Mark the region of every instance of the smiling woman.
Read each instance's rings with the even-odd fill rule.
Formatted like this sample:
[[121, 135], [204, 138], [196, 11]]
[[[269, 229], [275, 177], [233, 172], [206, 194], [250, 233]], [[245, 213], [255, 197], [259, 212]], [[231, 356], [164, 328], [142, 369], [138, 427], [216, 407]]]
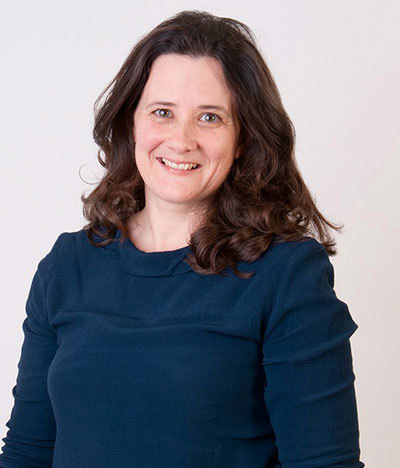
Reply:
[[284, 109], [276, 85], [248, 27], [239, 21], [196, 11], [184, 11], [155, 27], [135, 45], [120, 71], [96, 101], [94, 137], [100, 149], [97, 159], [107, 171], [97, 187], [82, 200], [88, 224], [76, 232], [62, 232], [47, 255], [40, 261], [29, 292], [23, 329], [25, 334], [16, 386], [12, 389], [15, 400], [0, 461], [0, 468], [34, 467], [51, 468], [279, 468], [362, 468], [350, 340], [357, 327], [346, 304], [334, 294], [334, 271], [328, 255], [336, 252], [327, 227], [335, 227], [320, 214], [299, 172], [294, 155], [294, 129]]
[[[94, 138], [100, 148], [99, 161], [106, 169], [106, 174], [96, 189], [82, 198], [85, 216], [89, 222], [85, 227], [91, 244], [102, 246], [113, 240], [117, 231], [121, 231], [121, 242], [128, 239], [144, 252], [168, 251], [190, 245], [191, 251], [185, 260], [199, 274], [220, 274], [229, 267], [241, 278], [251, 277], [252, 273], [238, 270], [238, 262], [253, 262], [265, 253], [272, 242], [283, 242], [300, 240], [307, 236], [317, 237], [330, 256], [335, 254], [335, 241], [328, 229], [341, 230], [320, 213], [299, 171], [294, 154], [295, 131], [283, 105], [271, 72], [258, 50], [250, 28], [236, 19], [217, 17], [205, 12], [185, 11], [161, 23], [136, 44], [113, 80], [97, 99]], [[200, 165], [186, 173], [179, 164], [195, 163]]]

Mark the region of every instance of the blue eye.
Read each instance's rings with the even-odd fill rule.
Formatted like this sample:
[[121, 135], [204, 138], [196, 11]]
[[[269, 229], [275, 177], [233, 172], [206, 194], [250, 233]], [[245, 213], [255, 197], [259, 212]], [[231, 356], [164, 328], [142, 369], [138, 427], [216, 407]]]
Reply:
[[205, 120], [208, 122], [213, 123], [217, 121], [218, 120], [220, 120], [220, 118], [217, 114], [211, 113], [206, 113], [204, 114], [203, 115], [203, 116], [208, 115], [208, 116], [212, 116], [214, 117], [213, 120]]
[[[161, 117], [165, 117], [165, 114], [165, 113], [170, 112], [168, 109], [158, 109], [153, 112], [156, 113], [156, 114], [157, 115]], [[164, 115], [161, 115], [157, 114], [157, 111], [158, 112], [161, 111], [164, 113]]]

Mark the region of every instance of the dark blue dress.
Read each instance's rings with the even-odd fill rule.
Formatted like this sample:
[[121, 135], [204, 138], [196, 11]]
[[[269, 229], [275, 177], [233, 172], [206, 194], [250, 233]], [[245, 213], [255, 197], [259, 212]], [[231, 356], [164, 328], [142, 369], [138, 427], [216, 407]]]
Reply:
[[1, 468], [306, 468], [360, 468], [365, 465], [359, 461], [359, 436], [351, 351], [349, 338], [357, 329], [346, 304], [337, 298], [334, 289], [334, 270], [321, 243], [310, 237], [305, 240], [272, 244], [266, 253], [254, 263], [239, 263], [240, 271], [256, 271], [252, 279], [239, 279], [229, 269], [226, 276], [196, 274], [184, 260], [191, 247], [162, 252], [143, 253], [128, 239], [121, 246], [119, 230], [114, 242], [106, 247], [94, 247], [89, 243], [85, 230], [61, 233], [50, 251], [40, 262], [31, 284], [23, 325], [24, 337], [16, 385], [12, 389], [14, 403], [0, 459]]

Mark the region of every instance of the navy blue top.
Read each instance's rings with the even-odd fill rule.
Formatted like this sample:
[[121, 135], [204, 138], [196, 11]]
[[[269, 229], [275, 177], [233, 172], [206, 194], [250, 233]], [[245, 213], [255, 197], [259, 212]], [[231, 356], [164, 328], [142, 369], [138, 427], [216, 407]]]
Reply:
[[171, 251], [145, 253], [128, 239], [121, 245], [119, 230], [113, 243], [106, 247], [95, 247], [90, 244], [85, 231], [61, 233], [50, 251], [39, 263], [31, 284], [23, 327], [24, 336], [16, 384], [13, 388], [14, 403], [0, 459], [0, 467], [7, 468], [305, 468], [360, 468], [365, 465], [359, 461], [359, 436], [351, 351], [349, 338], [357, 329], [346, 304], [337, 298], [334, 289], [334, 271], [323, 245], [311, 237], [298, 241], [275, 243], [254, 263], [239, 262], [240, 271], [256, 271], [252, 279], [240, 279], [227, 269], [227, 276], [197, 274], [184, 260], [190, 246]]

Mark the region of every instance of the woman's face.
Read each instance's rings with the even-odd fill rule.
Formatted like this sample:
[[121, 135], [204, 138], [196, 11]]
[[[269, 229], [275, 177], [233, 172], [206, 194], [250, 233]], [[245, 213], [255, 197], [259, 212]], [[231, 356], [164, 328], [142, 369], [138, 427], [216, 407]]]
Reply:
[[[136, 164], [145, 184], [146, 203], [156, 203], [165, 208], [165, 203], [181, 204], [180, 208], [189, 209], [195, 203], [203, 201], [221, 185], [231, 168], [234, 158], [239, 156], [237, 145], [239, 130], [239, 124], [231, 106], [231, 97], [220, 64], [216, 59], [208, 57], [194, 58], [176, 54], [165, 54], [160, 56], [153, 62], [150, 74], [134, 114], [134, 126], [133, 130]], [[188, 170], [171, 168], [161, 162], [162, 157], [178, 164], [187, 163], [199, 164], [198, 168]]]

